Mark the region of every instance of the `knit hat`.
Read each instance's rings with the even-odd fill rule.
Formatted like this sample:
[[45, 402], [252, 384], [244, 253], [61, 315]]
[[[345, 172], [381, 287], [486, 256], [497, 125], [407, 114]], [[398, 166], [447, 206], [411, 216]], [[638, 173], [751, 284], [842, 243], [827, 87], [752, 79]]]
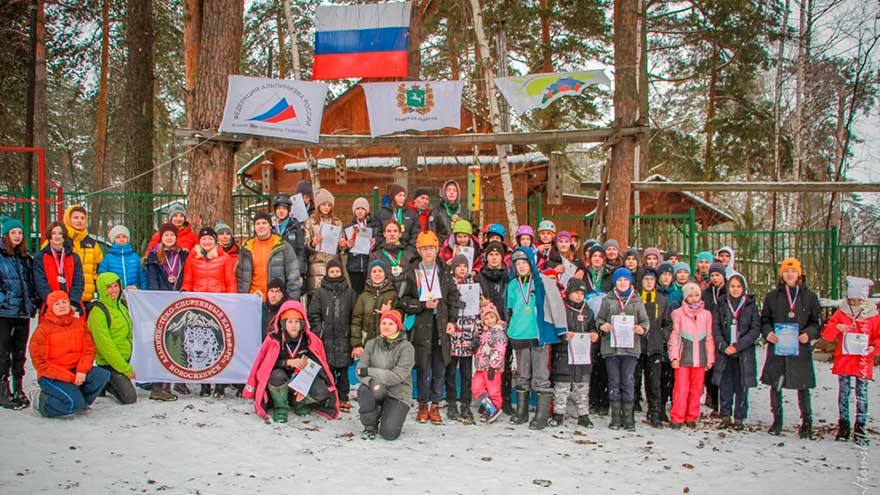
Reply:
[[217, 238], [217, 235], [214, 229], [213, 229], [209, 227], [204, 227], [199, 230], [198, 237], [200, 239], [205, 236], [211, 236], [216, 242]]
[[356, 215], [356, 210], [359, 208], [364, 208], [368, 215], [371, 211], [369, 202], [366, 198], [362, 197], [358, 197], [353, 201], [352, 206], [352, 213]]
[[158, 233], [160, 241], [165, 232], [170, 232], [174, 233], [175, 237], [178, 235], [178, 228], [174, 224], [170, 223], [164, 223], [158, 228]]
[[691, 272], [690, 267], [687, 263], [681, 262], [679, 262], [674, 265], [673, 269], [673, 273], [676, 274], [680, 271], [683, 270], [687, 272], [689, 275]]
[[131, 239], [130, 231], [128, 228], [122, 225], [117, 225], [110, 229], [108, 237], [108, 242], [115, 243], [116, 238], [120, 235], [124, 235], [128, 238]]
[[710, 264], [714, 262], [714, 258], [711, 252], [707, 251], [703, 251], [699, 253], [698, 253], [696, 258], [697, 262], [704, 261], [706, 261], [710, 263]]
[[603, 246], [606, 249], [610, 247], [613, 247], [619, 250], [620, 246], [619, 242], [613, 239], [607, 239]]
[[802, 274], [802, 267], [800, 261], [795, 258], [786, 258], [781, 263], [779, 272], [781, 276], [784, 271], [789, 269], [793, 269], [797, 271], [799, 278]]
[[500, 315], [495, 305], [488, 299], [481, 302], [480, 307], [480, 313], [481, 319], [490, 314], [494, 314], [497, 320], [501, 321]]
[[274, 289], [278, 289], [282, 291], [282, 292], [286, 294], [286, 285], [282, 279], [278, 278], [273, 278], [267, 286], [268, 290]]
[[497, 252], [503, 256], [506, 252], [505, 246], [501, 243], [497, 241], [492, 241], [487, 243], [484, 249], [484, 254], [488, 255], [488, 253], [493, 252]]
[[543, 220], [539, 223], [537, 231], [539, 232], [545, 231], [556, 232], [556, 227], [553, 221], [547, 220]]
[[186, 210], [184, 206], [179, 203], [174, 203], [169, 206], [167, 216], [168, 222], [177, 214], [181, 214], [186, 216]]
[[652, 277], [656, 279], [659, 278], [658, 271], [653, 268], [647, 267], [646, 267], [642, 269], [641, 278], [643, 279], [646, 277]]
[[451, 259], [451, 263], [450, 265], [454, 270], [458, 265], [463, 265], [467, 266], [468, 264], [468, 258], [463, 255], [460, 254], [455, 256]]
[[846, 277], [847, 287], [847, 299], [859, 299], [866, 300], [868, 299], [870, 287], [873, 286], [873, 281], [868, 279], [858, 277], [848, 276]]
[[473, 228], [470, 222], [462, 219], [457, 221], [453, 224], [452, 229], [453, 234], [462, 234], [473, 235]]
[[219, 235], [221, 233], [228, 232], [226, 233], [232, 234], [232, 230], [230, 226], [224, 223], [221, 222], [216, 224], [214, 228], [215, 232]]
[[394, 201], [392, 200], [401, 192], [405, 193], [406, 189], [400, 185], [396, 183], [392, 183], [387, 186], [386, 194], [390, 200]]
[[744, 293], [748, 294], [749, 288], [748, 282], [744, 275], [738, 272], [734, 271], [727, 277], [727, 284], [729, 285], [730, 281], [735, 278], [739, 278], [744, 288]]
[[529, 237], [534, 238], [534, 231], [531, 226], [527, 225], [520, 225], [517, 229], [515, 233], [515, 240], [518, 241], [521, 236], [526, 235], [531, 236]]
[[643, 255], [645, 259], [649, 256], [652, 255], [657, 257], [658, 261], [661, 259], [661, 255], [659, 249], [655, 247], [648, 247], [643, 251]]
[[371, 261], [368, 266], [368, 273], [372, 273], [373, 267], [378, 267], [382, 268], [387, 278], [389, 270], [390, 269], [389, 265], [385, 260], [380, 258], [376, 258]]
[[402, 318], [398, 310], [390, 310], [381, 314], [380, 321], [387, 319], [392, 320], [395, 324], [397, 329], [399, 330], [403, 329], [403, 325]]
[[312, 197], [314, 196], [312, 186], [310, 182], [301, 180], [296, 184], [295, 194], [303, 194]]
[[631, 257], [635, 258], [637, 262], [639, 261], [639, 257], [638, 250], [634, 248], [629, 248], [624, 252], [622, 257], [624, 260], [629, 257]]
[[334, 257], [328, 261], [326, 265], [326, 272], [324, 273], [329, 273], [329, 270], [334, 267], [339, 269], [344, 272], [343, 265], [339, 259], [338, 257]]
[[14, 229], [19, 229], [24, 230], [23, 224], [18, 219], [12, 218], [7, 218], [0, 226], [0, 236], [5, 237], [7, 233]]
[[319, 206], [325, 203], [330, 203], [331, 207], [335, 207], [335, 198], [331, 192], [327, 188], [322, 188], [317, 194], [315, 198], [315, 205]]
[[626, 278], [630, 283], [634, 283], [634, 278], [632, 272], [626, 268], [622, 267], [617, 269], [613, 272], [612, 279], [616, 285], [618, 279], [622, 278]]
[[419, 233], [416, 242], [416, 248], [419, 249], [432, 246], [435, 247], [439, 247], [439, 241], [435, 233], [429, 230], [430, 231], [423, 231]]
[[670, 250], [666, 252], [665, 259], [668, 260], [673, 257], [678, 257], [680, 258], [679, 254], [675, 251], [674, 250]]
[[582, 247], [582, 251], [585, 253], [589, 251], [592, 247], [598, 243], [597, 239], [591, 238], [587, 238], [583, 243]]
[[257, 212], [253, 217], [253, 221], [254, 225], [258, 220], [263, 220], [267, 221], [271, 226], [272, 222], [272, 218], [270, 214], [266, 212]]
[[556, 238], [557, 242], [559, 240], [566, 239], [570, 241], [572, 240], [571, 233], [567, 231], [561, 231], [556, 234]]
[[597, 243], [590, 247], [588, 253], [588, 261], [592, 259], [593, 255], [597, 253], [601, 254], [605, 259], [606, 255], [606, 254], [604, 249], [602, 245]]
[[713, 263], [710, 265], [709, 272], [707, 272], [711, 275], [713, 273], [719, 273], [722, 275], [726, 275], [726, 266], [720, 263]]
[[416, 198], [425, 195], [429, 197], [430, 198], [432, 194], [431, 190], [427, 188], [418, 188], [414, 190], [413, 198]]
[[682, 287], [682, 294], [685, 299], [692, 295], [701, 295], [702, 293], [699, 286], [693, 282], [689, 282]]
[[662, 262], [657, 268], [657, 273], [658, 279], [661, 274], [666, 273], [674, 273], [673, 269], [673, 265], [667, 262]]
[[49, 312], [54, 316], [54, 305], [58, 302], [62, 300], [69, 300], [68, 294], [63, 291], [59, 290], [55, 290], [50, 293], [47, 297], [46, 306]]
[[569, 281], [567, 285], [566, 290], [567, 294], [571, 294], [573, 292], [582, 292], [586, 293], [587, 291], [586, 283], [583, 280], [572, 277]]

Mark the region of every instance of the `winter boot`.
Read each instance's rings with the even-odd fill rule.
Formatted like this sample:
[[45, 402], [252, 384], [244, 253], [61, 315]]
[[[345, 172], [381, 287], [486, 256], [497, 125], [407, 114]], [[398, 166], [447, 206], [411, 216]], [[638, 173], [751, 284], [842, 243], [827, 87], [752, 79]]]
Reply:
[[209, 397], [211, 394], [211, 386], [206, 384], [202, 384], [200, 387], [200, 391], [199, 393], [200, 397]]
[[622, 423], [623, 427], [626, 431], [633, 432], [635, 431], [634, 402], [627, 401], [622, 403]]
[[781, 435], [782, 431], [782, 427], [783, 423], [781, 415], [774, 415], [774, 419], [772, 424], [768, 431], [769, 434], [777, 436]]
[[39, 389], [33, 391], [30, 400], [33, 410], [36, 415], [46, 417], [45, 408], [45, 394]]
[[428, 410], [428, 417], [432, 424], [437, 425], [443, 425], [443, 420], [440, 412], [440, 408], [439, 404], [432, 403]]
[[191, 393], [190, 389], [188, 387], [185, 383], [178, 383], [173, 386], [173, 390], [179, 394], [184, 395], [190, 395]]
[[866, 428], [866, 424], [857, 422], [854, 424], [853, 437], [855, 444], [861, 446], [865, 446], [865, 447], [869, 445], [869, 441]]
[[660, 409], [658, 416], [658, 420], [661, 422], [669, 422], [668, 413], [667, 415], [666, 409], [664, 404]]
[[609, 414], [609, 405], [601, 404], [596, 407], [596, 414], [597, 414], [601, 416], [608, 416]]
[[24, 390], [23, 385], [23, 376], [13, 376], [11, 381], [12, 395], [12, 400], [20, 404], [23, 408], [30, 407], [30, 402]]
[[470, 402], [466, 402], [462, 401], [460, 405], [460, 419], [463, 423], [467, 425], [471, 425], [475, 424], [475, 420], [470, 407], [471, 406]]
[[377, 428], [373, 427], [365, 427], [364, 431], [362, 433], [361, 438], [364, 440], [373, 440], [376, 438], [378, 431], [377, 433]]
[[726, 429], [730, 428], [731, 424], [731, 418], [728, 416], [723, 416], [720, 423], [720, 428], [722, 429]]
[[509, 393], [503, 397], [501, 411], [505, 414], [509, 416], [513, 415], [514, 411]]
[[418, 408], [417, 415], [416, 419], [418, 423], [427, 423], [429, 418], [428, 407], [427, 403], [419, 403]]
[[286, 423], [288, 419], [289, 407], [288, 399], [289, 389], [288, 384], [278, 386], [267, 385], [267, 388], [273, 403], [272, 420], [276, 423]]
[[646, 417], [647, 421], [652, 427], [657, 428], [662, 428], [662, 423], [660, 419], [659, 414], [655, 411], [649, 411]]
[[611, 401], [610, 406], [610, 410], [611, 420], [609, 424], [609, 428], [613, 430], [619, 430], [622, 426], [622, 405], [621, 401]]
[[447, 417], [449, 421], [457, 421], [460, 419], [460, 415], [457, 403], [454, 399], [450, 400], [447, 400]]
[[215, 385], [212, 397], [216, 399], [221, 399], [225, 398], [225, 390], [227, 386], [222, 384], [218, 385]]
[[734, 431], [742, 431], [746, 428], [742, 419], [734, 419], [733, 426]]
[[550, 413], [551, 401], [553, 396], [552, 393], [540, 392], [537, 395], [537, 405], [536, 412], [532, 420], [529, 424], [529, 429], [538, 430], [542, 430], [547, 426]]
[[9, 390], [9, 385], [8, 381], [5, 377], [0, 380], [0, 407], [8, 409], [20, 409], [21, 405], [13, 400]]
[[153, 400], [166, 401], [174, 401], [178, 400], [178, 396], [171, 392], [171, 388], [170, 384], [162, 384], [156, 383], [151, 386], [149, 399]]
[[516, 395], [516, 409], [514, 415], [510, 417], [510, 423], [516, 425], [522, 424], [528, 421], [529, 408], [528, 404], [529, 398], [529, 390], [517, 388], [515, 389]]
[[367, 440], [374, 440], [378, 432], [378, 426], [380, 414], [380, 408], [375, 410], [367, 413], [360, 413], [360, 420], [364, 426], [364, 430], [362, 434], [362, 439]]
[[564, 422], [564, 416], [563, 414], [559, 414], [553, 413], [555, 414], [552, 414], [548, 422], [548, 426], [555, 427], [562, 426]]
[[840, 441], [848, 441], [851, 433], [851, 428], [850, 421], [845, 419], [840, 419], [838, 424], [838, 428], [835, 440]]
[[577, 425], [586, 428], [592, 428], [595, 426], [594, 425], [590, 419], [589, 415], [584, 415], [578, 416]]
[[642, 408], [640, 402], [640, 400], [636, 400], [633, 404], [633, 411], [636, 412], [642, 412]]
[[799, 429], [799, 437], [802, 439], [815, 440], [812, 429], [812, 419], [809, 417], [803, 419], [802, 423]]

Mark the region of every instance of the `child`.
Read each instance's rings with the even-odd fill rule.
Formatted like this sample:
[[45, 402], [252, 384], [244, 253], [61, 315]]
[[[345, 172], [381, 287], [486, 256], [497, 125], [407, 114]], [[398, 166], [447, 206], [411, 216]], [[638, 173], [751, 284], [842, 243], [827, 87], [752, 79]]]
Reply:
[[[666, 410], [666, 406], [671, 400], [674, 383], [674, 371], [669, 360], [667, 346], [665, 342], [661, 356], [661, 376], [660, 401], [659, 410], [661, 422], [668, 422], [668, 418]], [[680, 306], [680, 298], [678, 301], [678, 306], [672, 307], [671, 289], [674, 282], [673, 270], [673, 266], [667, 262], [663, 262], [658, 265], [657, 293], [665, 298], [667, 305], [667, 315]], [[671, 320], [669, 320], [669, 330], [671, 333]], [[665, 341], [668, 342], [668, 334]]]
[[[400, 228], [399, 238], [402, 245], [411, 249], [415, 247], [415, 240], [421, 228], [419, 213], [407, 206], [407, 193], [404, 187], [395, 183], [390, 183], [386, 189], [386, 193], [381, 200], [382, 205], [377, 215], [379, 225], [384, 225], [390, 221], [394, 221]], [[386, 240], [379, 236], [375, 245], [381, 246]]]
[[670, 288], [669, 297], [670, 305], [674, 311], [683, 304], [684, 297], [683, 292], [683, 286], [690, 282], [690, 267], [687, 263], [679, 262], [673, 265], [674, 280]]
[[[710, 280], [710, 267], [714, 261], [712, 253], [708, 251], [703, 251], [697, 254], [697, 272], [694, 278], [702, 290], [704, 290], [709, 286]], [[704, 294], [703, 298], [704, 302], [707, 302]]]
[[388, 220], [383, 226], [384, 241], [382, 246], [375, 246], [373, 251], [370, 256], [370, 262], [377, 260], [382, 260], [389, 265], [390, 277], [395, 287], [399, 290], [401, 283], [404, 278], [405, 271], [410, 267], [417, 255], [411, 248], [402, 244], [400, 240], [401, 230], [401, 226], [394, 220]]
[[713, 314], [713, 335], [716, 347], [714, 372], [711, 378], [720, 391], [720, 413], [722, 417], [721, 428], [730, 427], [730, 415], [734, 415], [733, 428], [738, 431], [745, 429], [743, 423], [748, 413], [748, 388], [757, 387], [755, 344], [761, 329], [760, 313], [753, 295], [748, 294], [748, 285], [744, 275], [733, 272], [727, 283], [727, 290]]
[[309, 300], [308, 317], [312, 330], [323, 342], [328, 364], [338, 391], [339, 407], [342, 412], [349, 412], [351, 407], [348, 396], [350, 389], [348, 377], [348, 368], [352, 362], [351, 329], [352, 315], [357, 296], [355, 292], [347, 283], [344, 277], [341, 262], [335, 257], [327, 263], [327, 272], [320, 285]]
[[702, 394], [706, 369], [711, 369], [715, 359], [714, 339], [712, 333], [712, 316], [701, 300], [701, 291], [696, 283], [687, 283], [682, 288], [684, 302], [681, 307], [672, 312], [673, 329], [668, 342], [668, 350], [672, 368], [675, 369], [675, 383], [670, 418], [673, 429], [680, 429], [683, 421], [688, 427], [695, 428], [700, 415], [700, 399]]
[[[769, 293], [765, 297], [761, 313], [763, 337], [768, 343], [765, 362], [761, 377], [761, 382], [770, 386], [771, 410], [775, 419], [768, 433], [774, 435], [781, 435], [783, 418], [782, 409], [782, 389], [794, 389], [798, 391], [798, 400], [802, 421], [798, 436], [803, 439], [813, 439], [812, 426], [812, 414], [810, 390], [816, 386], [811, 341], [820, 338], [819, 298], [802, 283], [802, 274], [800, 261], [794, 258], [786, 258], [780, 265], [781, 280], [777, 289]], [[783, 329], [782, 325], [798, 325], [797, 355], [776, 355], [776, 345], [779, 341], [775, 331]]]
[[630, 248], [623, 252], [623, 267], [628, 269], [633, 275], [635, 282], [637, 288], [641, 286], [641, 276], [639, 264], [639, 254], [637, 249], [633, 248]]
[[725, 246], [717, 251], [716, 256], [718, 260], [721, 264], [725, 266], [725, 272], [733, 272], [735, 269], [735, 253], [733, 249], [729, 246]]
[[636, 392], [635, 396], [637, 405], [640, 395], [642, 373], [645, 380], [645, 393], [647, 401], [647, 422], [654, 427], [659, 429], [662, 425], [662, 419], [665, 415], [665, 400], [661, 403], [661, 388], [663, 365], [662, 355], [665, 351], [672, 325], [669, 315], [666, 296], [657, 290], [656, 285], [657, 277], [655, 269], [647, 267], [642, 270], [641, 290], [640, 296], [644, 304], [649, 318], [651, 331], [641, 338], [641, 353], [639, 364], [636, 370]]
[[[726, 293], [726, 275], [724, 266], [719, 263], [712, 263], [708, 269], [708, 285], [704, 288], [702, 284], [699, 284], [702, 290], [702, 300], [707, 310], [714, 315], [717, 307], [722, 304], [723, 299]], [[706, 394], [705, 405], [712, 410], [712, 415], [717, 416], [719, 412], [719, 389], [713, 380], [713, 370], [707, 370], [707, 375], [705, 379]], [[702, 280], [704, 276], [698, 273], [697, 278]], [[706, 252], [709, 256], [712, 257], [710, 253]]]
[[490, 224], [486, 229], [486, 243], [495, 241], [505, 245], [506, 230], [503, 225], [499, 224]]
[[[589, 265], [585, 271], [583, 279], [586, 284], [588, 296], [593, 297], [603, 298], [613, 290], [613, 282], [611, 274], [605, 263], [605, 250], [601, 244], [595, 243], [588, 250], [586, 254]], [[600, 351], [600, 346], [593, 346], [591, 350], [593, 367], [590, 379], [589, 395], [590, 399], [590, 409], [600, 416], [606, 416], [609, 410], [608, 387], [606, 367]]]
[[[869, 289], [873, 284], [871, 280], [854, 277], [847, 277], [847, 298], [825, 325], [822, 335], [826, 341], [837, 341], [832, 374], [838, 375], [839, 389], [838, 395], [839, 421], [836, 441], [847, 441], [850, 433], [850, 393], [852, 385], [852, 378], [855, 377], [856, 417], [853, 439], [859, 445], [868, 446], [868, 440], [866, 426], [868, 415], [868, 380], [873, 380], [873, 371], [874, 357], [880, 349], [880, 320], [874, 304], [868, 301]], [[847, 336], [852, 334], [867, 334], [867, 347], [863, 353], [845, 353]]]
[[[447, 416], [450, 421], [459, 419], [466, 425], [474, 424], [474, 418], [470, 409], [472, 370], [472, 360], [475, 338], [480, 326], [479, 315], [465, 315], [464, 311], [460, 311], [454, 332], [450, 334], [451, 352], [451, 359], [446, 368], [445, 378], [447, 409]], [[475, 282], [468, 270], [468, 260], [462, 255], [456, 255], [452, 260], [453, 277], [457, 287]], [[461, 401], [460, 410], [456, 408], [456, 374], [460, 375], [461, 395]]]
[[573, 277], [568, 283], [566, 290], [566, 310], [568, 329], [565, 340], [553, 345], [552, 372], [552, 379], [554, 383], [554, 413], [549, 422], [550, 426], [562, 426], [570, 394], [577, 408], [578, 419], [577, 425], [592, 429], [593, 425], [589, 417], [588, 387], [590, 380], [592, 364], [569, 364], [569, 343], [577, 333], [588, 333], [591, 342], [597, 342], [600, 335], [596, 333], [594, 316], [589, 306], [585, 303], [586, 285], [582, 280]]
[[664, 261], [668, 263], [673, 266], [674, 266], [681, 261], [680, 255], [674, 250], [669, 250], [666, 254]]
[[261, 325], [263, 340], [273, 328], [274, 319], [283, 303], [287, 301], [286, 286], [283, 280], [279, 279], [273, 279], [268, 285], [266, 299], [263, 303]]
[[644, 261], [643, 265], [647, 268], [652, 268], [656, 270], [659, 266], [661, 257], [659, 249], [655, 247], [649, 247], [644, 250], [643, 255]]
[[576, 267], [575, 271], [572, 275], [573, 277], [582, 278], [584, 273], [584, 266], [573, 245], [572, 233], [565, 231], [557, 233], [554, 245], [550, 253], [547, 268], [554, 268], [560, 276], [565, 270], [563, 259]]
[[473, 256], [471, 262], [470, 272], [474, 277], [481, 270], [483, 262], [481, 255], [481, 249], [479, 241], [473, 234], [473, 229], [471, 223], [466, 220], [458, 220], [453, 225], [452, 230], [453, 234], [444, 242], [439, 254], [440, 259], [451, 266], [452, 259], [461, 253], [461, 248], [465, 247], [469, 247], [473, 249]]
[[515, 234], [515, 242], [517, 247], [521, 247], [528, 248], [533, 254], [535, 250], [534, 241], [534, 231], [530, 225], [519, 225]]
[[549, 220], [544, 220], [539, 223], [537, 232], [538, 240], [536, 247], [537, 259], [537, 267], [542, 271], [547, 268], [552, 268], [552, 266], [548, 266], [550, 252], [553, 247], [556, 234], [556, 228], [554, 223]]
[[381, 260], [372, 260], [369, 265], [369, 279], [365, 285], [365, 290], [358, 297], [353, 310], [351, 322], [351, 335], [352, 357], [358, 359], [366, 343], [378, 335], [379, 316], [383, 313], [399, 307], [397, 291], [392, 282], [387, 278], [388, 264]]
[[[609, 427], [616, 430], [622, 427], [628, 431], [635, 431], [634, 408], [634, 380], [635, 370], [641, 351], [641, 343], [638, 337], [646, 334], [650, 328], [650, 322], [643, 302], [633, 287], [633, 277], [629, 270], [621, 267], [614, 271], [613, 276], [615, 287], [602, 301], [596, 320], [602, 335], [601, 352], [606, 364], [608, 385], [611, 408], [611, 420]], [[616, 315], [627, 315], [633, 317], [634, 321], [633, 331], [634, 335], [632, 346], [618, 345], [612, 323]]]
[[[504, 245], [495, 241], [490, 241], [486, 246], [484, 253], [485, 262], [477, 278], [481, 288], [482, 297], [486, 298], [494, 305], [500, 319], [506, 322], [507, 313], [505, 303], [508, 280], [508, 271], [504, 261], [507, 251]], [[511, 381], [512, 377], [511, 366], [511, 353], [506, 353], [505, 358], [504, 370], [501, 380], [501, 403], [496, 404], [505, 414], [512, 415], [511, 400]]]
[[[350, 251], [356, 245], [358, 232], [362, 232], [366, 229], [370, 229], [372, 237], [371, 242], [371, 252], [380, 236], [382, 225], [378, 219], [370, 214], [370, 205], [366, 198], [357, 197], [352, 204], [353, 220], [348, 226], [352, 228], [353, 235], [347, 241], [345, 248]], [[349, 252], [346, 265], [352, 289], [358, 294], [362, 293], [368, 276], [367, 270], [369, 262], [370, 254], [353, 254]]]
[[308, 274], [301, 274], [307, 282], [307, 290], [311, 292], [319, 286], [326, 270], [326, 263], [337, 254], [338, 249], [345, 247], [347, 243], [344, 232], [340, 232], [338, 246], [333, 253], [320, 252], [320, 248], [325, 225], [332, 225], [337, 227], [342, 231], [342, 221], [333, 214], [335, 199], [329, 190], [321, 188], [316, 196], [315, 201], [317, 206], [314, 213], [306, 221], [304, 225], [304, 233], [305, 243], [309, 252]]
[[494, 422], [502, 412], [502, 388], [503, 374], [506, 364], [507, 345], [506, 324], [501, 318], [496, 306], [488, 300], [482, 300], [480, 318], [482, 329], [479, 335], [479, 342], [474, 358], [475, 371], [472, 386], [472, 397], [480, 403], [481, 419], [485, 422], [490, 423]]
[[130, 232], [125, 226], [117, 225], [110, 230], [108, 238], [113, 243], [107, 250], [98, 268], [98, 274], [109, 272], [115, 273], [121, 281], [123, 288], [133, 287], [139, 289], [147, 289], [147, 279], [145, 270], [141, 263], [141, 259], [129, 242]]
[[440, 194], [441, 202], [433, 209], [429, 219], [429, 229], [433, 231], [442, 244], [452, 235], [452, 226], [459, 220], [466, 220], [472, 223], [473, 219], [472, 213], [467, 207], [463, 200], [460, 185], [454, 180], [447, 180], [440, 190]]

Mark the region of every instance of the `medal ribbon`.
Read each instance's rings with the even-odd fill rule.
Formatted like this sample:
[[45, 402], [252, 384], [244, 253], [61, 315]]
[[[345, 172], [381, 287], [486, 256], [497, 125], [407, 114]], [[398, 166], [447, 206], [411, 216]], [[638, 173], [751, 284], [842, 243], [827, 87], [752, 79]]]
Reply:
[[426, 270], [424, 264], [420, 264], [420, 268], [423, 274], [428, 291], [430, 295], [433, 291], [433, 286], [436, 281], [435, 277], [436, 277], [437, 268], [435, 264], [432, 270], [431, 277], [429, 278]]
[[532, 294], [532, 288], [533, 280], [529, 279], [528, 289], [525, 291], [523, 291], [524, 286], [521, 280], [522, 279], [518, 279], [518, 288], [522, 299], [526, 307], [529, 307], [530, 302]]
[[58, 276], [61, 277], [65, 276], [64, 271], [64, 265], [65, 253], [63, 247], [60, 252], [60, 255], [56, 253], [54, 249], [52, 249], [53, 258], [55, 261]]
[[735, 310], [730, 303], [730, 299], [727, 299], [727, 304], [733, 316], [733, 321], [737, 321], [741, 312], [744, 307], [746, 299], [745, 293], [741, 298], [740, 302]]
[[790, 310], [790, 313], [794, 313], [794, 311], [796, 304], [797, 298], [799, 294], [799, 285], [796, 289], [794, 297], [791, 296], [790, 287], [786, 284], [785, 289], [786, 287], [786, 294]]
[[614, 293], [620, 305], [621, 309], [621, 311], [625, 311], [625, 308], [628, 304], [632, 298], [635, 292], [634, 290], [630, 289], [630, 293], [627, 298], [625, 302], [622, 299], [619, 295], [617, 290], [615, 288]]
[[402, 250], [398, 250], [396, 257], [396, 260], [390, 256], [388, 252], [383, 248], [381, 250], [384, 255], [389, 261], [392, 265], [393, 266], [399, 266], [402, 256]]
[[171, 257], [166, 253], [166, 264], [165, 262], [166, 272], [170, 275], [175, 276], [175, 277], [179, 275], [179, 262], [180, 256], [179, 251], [176, 250], [173, 263], [171, 260]]

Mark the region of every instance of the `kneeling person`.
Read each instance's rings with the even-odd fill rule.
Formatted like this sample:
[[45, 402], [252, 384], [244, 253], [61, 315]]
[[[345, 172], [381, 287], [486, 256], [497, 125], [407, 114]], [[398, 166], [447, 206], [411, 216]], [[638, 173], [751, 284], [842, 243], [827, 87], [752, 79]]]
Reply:
[[136, 402], [137, 394], [130, 380], [136, 376], [130, 364], [132, 349], [132, 322], [127, 306], [122, 300], [121, 278], [113, 272], [104, 272], [97, 277], [97, 288], [98, 300], [92, 307], [87, 321], [97, 353], [95, 360], [98, 366], [110, 372], [110, 378], [105, 391], [122, 404], [131, 404]]

